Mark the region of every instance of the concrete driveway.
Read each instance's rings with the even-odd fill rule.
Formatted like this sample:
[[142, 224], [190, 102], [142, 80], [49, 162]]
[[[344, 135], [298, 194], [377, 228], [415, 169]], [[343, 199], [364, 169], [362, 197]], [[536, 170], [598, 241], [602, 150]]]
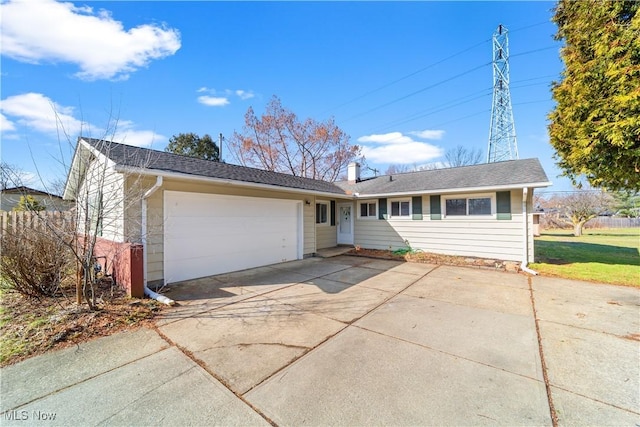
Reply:
[[340, 256], [326, 259], [314, 258], [186, 282], [169, 288], [165, 294], [181, 302], [158, 321], [156, 330], [141, 330], [91, 342], [81, 347], [34, 358], [2, 370], [2, 424], [20, 424], [19, 414], [26, 414], [31, 424], [39, 424], [38, 413], [56, 413], [56, 419], [41, 424], [180, 425], [404, 425], [553, 425], [555, 416], [559, 425], [640, 425], [640, 292], [636, 289], [482, 270]]

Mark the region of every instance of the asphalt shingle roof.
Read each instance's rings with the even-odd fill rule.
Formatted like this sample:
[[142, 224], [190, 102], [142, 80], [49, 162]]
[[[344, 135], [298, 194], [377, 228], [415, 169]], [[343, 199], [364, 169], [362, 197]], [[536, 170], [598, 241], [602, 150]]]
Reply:
[[358, 193], [362, 196], [369, 194], [382, 194], [420, 192], [430, 192], [455, 189], [513, 186], [517, 187], [535, 183], [547, 183], [548, 179], [538, 159], [523, 159], [450, 168], [405, 173], [367, 178], [355, 183], [346, 181], [336, 182], [338, 186], [351, 193]]
[[292, 189], [296, 189], [344, 195], [344, 191], [334, 183], [295, 176], [253, 168], [225, 163], [206, 160], [150, 149], [137, 147], [104, 140], [88, 138], [81, 138], [118, 165], [139, 168], [192, 175], [194, 176], [232, 180], [251, 183], [257, 183]]
[[367, 178], [357, 182], [342, 181], [333, 183], [242, 166], [206, 160], [91, 138], [81, 138], [117, 164], [123, 166], [184, 174], [193, 176], [233, 180], [242, 182], [264, 184], [285, 188], [336, 194], [341, 195], [359, 193], [360, 197], [379, 194], [436, 192], [456, 189], [494, 187], [520, 187], [535, 183], [540, 184], [547, 183], [548, 179], [538, 159], [524, 159], [460, 167], [413, 172]]

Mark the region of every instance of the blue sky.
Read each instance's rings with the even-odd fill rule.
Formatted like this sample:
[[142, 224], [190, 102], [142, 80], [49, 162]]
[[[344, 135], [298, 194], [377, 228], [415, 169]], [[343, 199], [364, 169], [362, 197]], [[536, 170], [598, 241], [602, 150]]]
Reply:
[[[273, 95], [300, 117], [323, 121], [331, 117], [351, 138], [352, 143], [362, 145], [369, 166], [384, 172], [390, 163], [414, 166], [443, 161], [442, 153], [459, 145], [481, 150], [486, 157], [492, 97], [491, 38], [499, 23], [509, 29], [511, 92], [520, 158], [539, 157], [553, 185], [552, 191], [570, 190], [571, 186], [556, 167], [547, 133], [547, 114], [553, 107], [549, 85], [561, 75], [560, 43], [552, 39], [557, 27], [550, 21], [554, 2], [158, 2], [61, 2], [36, 0], [2, 2], [1, 97], [2, 160], [48, 182], [66, 176], [65, 168], [78, 135], [109, 138], [130, 144], [163, 150], [172, 135], [189, 132], [228, 136], [242, 130], [245, 113], [250, 105], [259, 116]], [[227, 147], [223, 145], [223, 158], [232, 163]], [[40, 179], [32, 178], [31, 185], [41, 188]]]

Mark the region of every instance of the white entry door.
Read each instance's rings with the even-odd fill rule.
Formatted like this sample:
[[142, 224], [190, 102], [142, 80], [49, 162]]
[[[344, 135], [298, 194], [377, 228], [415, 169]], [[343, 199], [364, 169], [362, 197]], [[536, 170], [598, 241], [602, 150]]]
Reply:
[[337, 244], [353, 244], [354, 240], [353, 229], [353, 223], [352, 206], [349, 202], [348, 204], [337, 204], [338, 211], [337, 236]]

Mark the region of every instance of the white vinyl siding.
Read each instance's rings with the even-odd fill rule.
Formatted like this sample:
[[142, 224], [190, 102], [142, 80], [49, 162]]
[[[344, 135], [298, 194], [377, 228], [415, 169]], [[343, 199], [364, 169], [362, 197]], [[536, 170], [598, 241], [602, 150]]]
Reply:
[[331, 224], [331, 218], [332, 214], [331, 207], [331, 201], [323, 200], [316, 200], [316, 204], [322, 204], [326, 205], [327, 211], [327, 220], [325, 224], [317, 223], [315, 228], [316, 232], [316, 250], [326, 248], [333, 247], [337, 246], [337, 234], [336, 226]]
[[337, 232], [335, 226], [316, 226], [317, 245], [317, 249], [321, 249], [326, 248], [333, 247], [337, 246]]
[[468, 256], [520, 261], [523, 253], [523, 227], [521, 203], [522, 199], [522, 192], [516, 189], [511, 195], [512, 219], [507, 221], [481, 216], [456, 218], [456, 220], [430, 220], [429, 197], [422, 197], [422, 210], [425, 215], [422, 220], [393, 219], [372, 221], [368, 220], [355, 220], [355, 244], [366, 248], [387, 250], [406, 247], [407, 240], [412, 248], [430, 252], [448, 255]]
[[[124, 223], [124, 217], [125, 187], [123, 175], [113, 171], [109, 161], [93, 159], [86, 169], [86, 175], [78, 191], [76, 205], [79, 220], [77, 226], [82, 227], [86, 218], [93, 220], [101, 213], [101, 224], [98, 236], [117, 242], [125, 242]], [[86, 231], [79, 228], [78, 231], [82, 233]]]

